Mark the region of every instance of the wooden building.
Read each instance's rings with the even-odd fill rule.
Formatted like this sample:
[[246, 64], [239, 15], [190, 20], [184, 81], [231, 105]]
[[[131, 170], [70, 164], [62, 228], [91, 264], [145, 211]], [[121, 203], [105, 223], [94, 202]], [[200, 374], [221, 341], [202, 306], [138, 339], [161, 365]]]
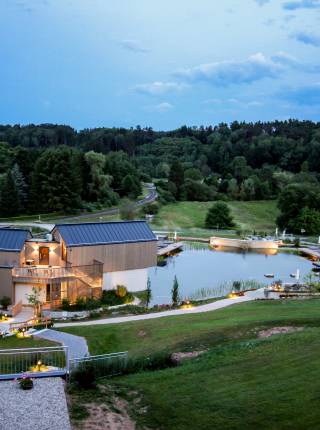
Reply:
[[145, 221], [67, 224], [60, 224], [55, 226], [50, 235], [42, 239], [33, 238], [29, 231], [17, 229], [0, 229], [0, 297], [9, 295], [13, 303], [28, 304], [28, 296], [32, 294], [34, 287], [38, 291], [41, 302], [53, 307], [59, 306], [62, 299], [66, 298], [72, 302], [78, 297], [99, 297], [103, 289], [114, 289], [118, 285], [125, 285], [129, 291], [138, 291], [146, 289], [148, 268], [156, 265], [157, 241], [155, 236]]

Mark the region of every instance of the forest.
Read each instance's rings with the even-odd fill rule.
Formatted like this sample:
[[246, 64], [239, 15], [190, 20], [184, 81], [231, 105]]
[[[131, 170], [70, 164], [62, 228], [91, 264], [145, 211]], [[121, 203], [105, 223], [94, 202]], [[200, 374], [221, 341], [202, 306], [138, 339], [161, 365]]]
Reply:
[[[298, 233], [304, 231], [311, 234], [320, 232], [320, 124], [309, 121], [288, 120], [269, 122], [220, 124], [208, 127], [190, 127], [184, 126], [172, 131], [155, 131], [151, 128], [103, 128], [76, 130], [68, 126], [51, 124], [0, 126], [0, 216], [4, 218], [24, 214], [34, 214], [55, 212], [68, 213], [93, 210], [118, 204], [123, 198], [134, 199], [141, 194], [141, 183], [152, 181], [156, 183], [159, 196], [159, 205], [179, 201], [277, 200], [281, 212], [278, 221], [279, 227]], [[156, 210], [156, 205], [149, 211]]]

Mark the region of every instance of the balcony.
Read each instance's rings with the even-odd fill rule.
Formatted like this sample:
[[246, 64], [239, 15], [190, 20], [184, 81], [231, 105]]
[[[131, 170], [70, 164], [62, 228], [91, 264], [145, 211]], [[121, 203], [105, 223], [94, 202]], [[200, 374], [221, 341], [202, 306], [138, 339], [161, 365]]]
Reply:
[[73, 278], [77, 276], [72, 268], [64, 267], [40, 267], [29, 267], [13, 268], [12, 275], [16, 282], [29, 282], [42, 283], [51, 280], [63, 280], [67, 278]]

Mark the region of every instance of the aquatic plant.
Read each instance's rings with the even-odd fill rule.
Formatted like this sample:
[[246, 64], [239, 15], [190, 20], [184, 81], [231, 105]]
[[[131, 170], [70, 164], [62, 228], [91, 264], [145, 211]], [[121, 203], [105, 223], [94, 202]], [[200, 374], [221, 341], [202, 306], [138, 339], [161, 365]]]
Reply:
[[254, 290], [265, 287], [265, 283], [255, 280], [248, 280], [226, 281], [220, 284], [219, 286], [210, 288], [201, 288], [195, 291], [190, 297], [191, 300], [201, 300], [213, 298], [222, 297], [228, 295], [234, 288], [235, 282], [237, 286], [237, 291]]

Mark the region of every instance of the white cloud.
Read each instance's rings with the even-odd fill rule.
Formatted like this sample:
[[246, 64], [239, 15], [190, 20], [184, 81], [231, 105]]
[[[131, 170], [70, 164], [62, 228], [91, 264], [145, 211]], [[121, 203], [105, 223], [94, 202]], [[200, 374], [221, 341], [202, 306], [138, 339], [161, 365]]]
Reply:
[[140, 84], [136, 85], [134, 88], [135, 91], [140, 93], [152, 95], [161, 95], [170, 92], [178, 92], [184, 90], [187, 86], [187, 85], [183, 83], [171, 82], [166, 82], [156, 81], [152, 83]]
[[167, 102], [161, 102], [161, 103], [154, 105], [148, 106], [147, 105], [146, 110], [152, 112], [157, 112], [162, 113], [170, 111], [174, 107], [171, 103]]
[[283, 64], [268, 58], [261, 53], [256, 53], [245, 60], [239, 61], [235, 60], [216, 62], [204, 64], [194, 67], [181, 70], [175, 73], [177, 76], [190, 82], [196, 82], [203, 81], [208, 82], [214, 85], [225, 86], [233, 84], [251, 83], [266, 78], [276, 78], [283, 70]]

